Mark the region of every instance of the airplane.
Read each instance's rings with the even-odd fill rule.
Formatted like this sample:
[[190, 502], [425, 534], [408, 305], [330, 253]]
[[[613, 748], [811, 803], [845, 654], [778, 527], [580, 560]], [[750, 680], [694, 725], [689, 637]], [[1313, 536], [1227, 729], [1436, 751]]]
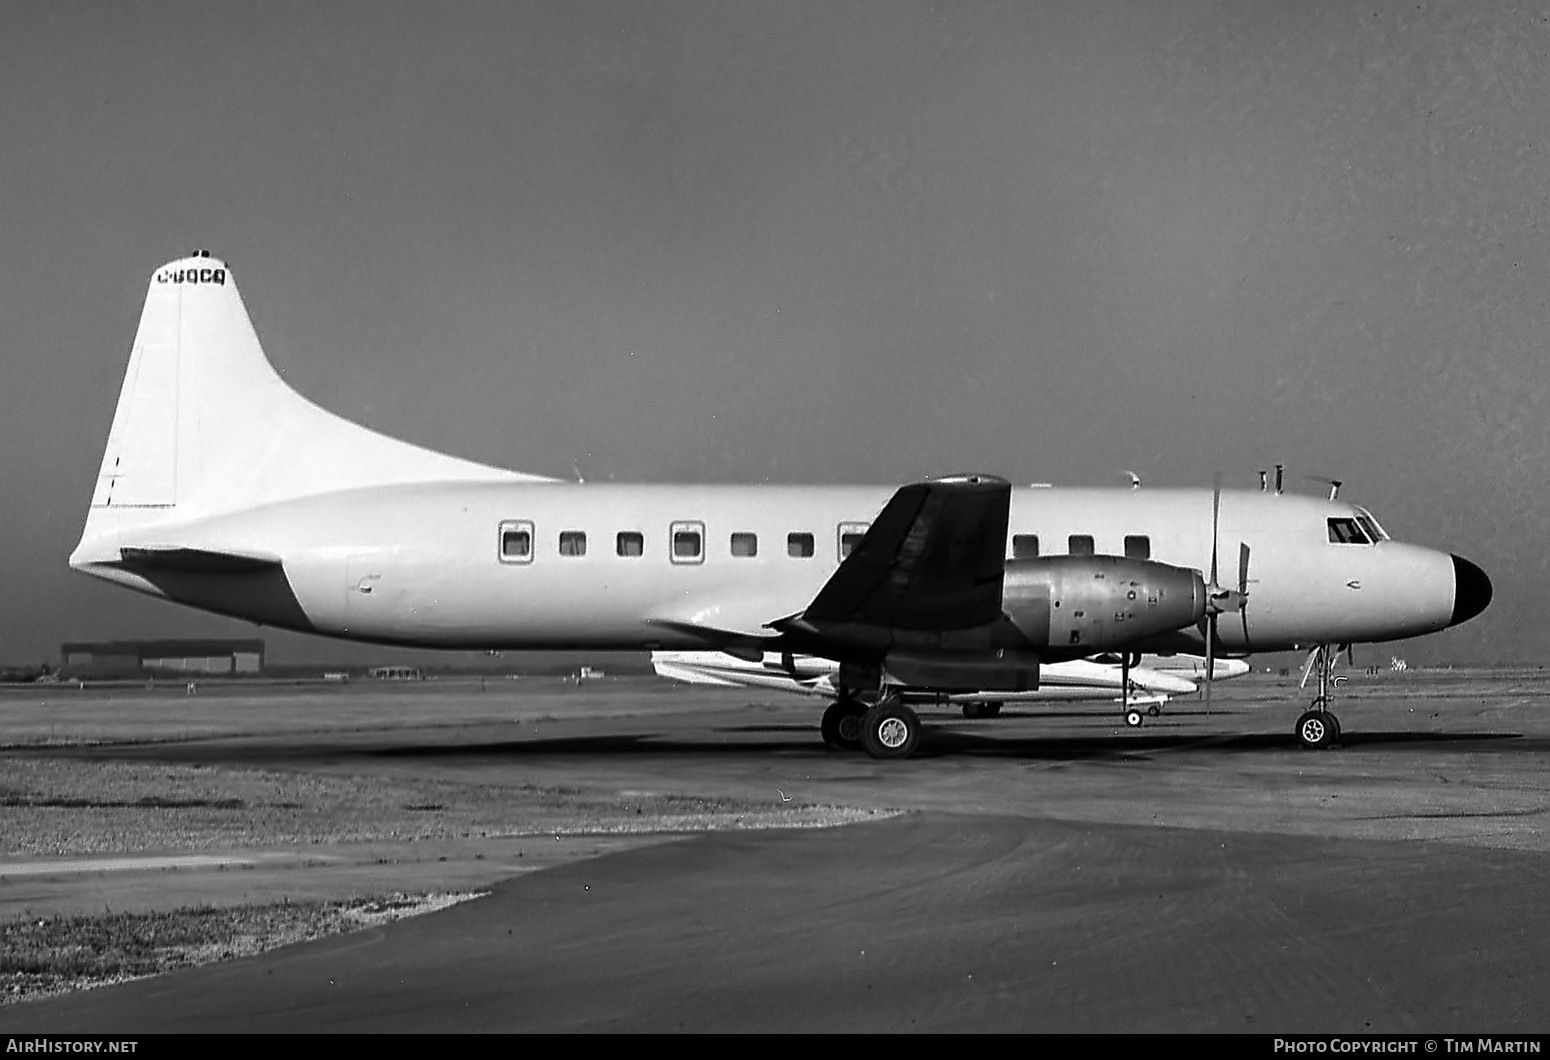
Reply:
[[[1120, 702], [1126, 725], [1139, 728], [1146, 714], [1156, 717], [1172, 695], [1197, 693], [1206, 660], [1192, 656], [1132, 655], [1128, 670], [1129, 686], [1125, 682], [1125, 660], [1114, 653], [1041, 666], [1038, 689], [1021, 692], [936, 692], [903, 694], [907, 701], [958, 705], [966, 718], [996, 717], [1004, 704], [1091, 701]], [[811, 656], [794, 656], [771, 652], [754, 661], [717, 651], [657, 651], [650, 656], [656, 675], [683, 683], [722, 687], [760, 688], [810, 696], [837, 697], [838, 662]], [[1215, 658], [1212, 681], [1219, 682], [1249, 673], [1249, 663], [1239, 659]]]
[[[73, 569], [146, 594], [255, 623], [356, 641], [459, 650], [599, 649], [724, 651], [751, 661], [773, 651], [836, 661], [835, 695], [819, 726], [826, 743], [891, 760], [915, 753], [922, 727], [902, 692], [1024, 692], [1038, 689], [1041, 668], [1109, 651], [1226, 655], [1408, 638], [1463, 623], [1486, 608], [1493, 590], [1484, 570], [1457, 555], [1394, 540], [1363, 507], [1280, 490], [1018, 488], [992, 475], [961, 474], [890, 486], [584, 484], [480, 464], [391, 438], [323, 410], [285, 384], [266, 358], [228, 265], [201, 250], [153, 271]], [[1294, 733], [1307, 747], [1328, 747], [1340, 733], [1326, 696], [1299, 717]], [[1238, 577], [1219, 581], [1223, 555]]]

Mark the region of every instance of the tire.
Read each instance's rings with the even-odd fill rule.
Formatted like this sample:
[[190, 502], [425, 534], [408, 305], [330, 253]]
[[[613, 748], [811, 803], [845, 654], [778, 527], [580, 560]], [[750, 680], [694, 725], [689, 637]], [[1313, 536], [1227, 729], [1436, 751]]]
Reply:
[[824, 743], [835, 750], [852, 751], [861, 747], [861, 719], [864, 713], [864, 707], [855, 700], [844, 699], [833, 702], [824, 712], [821, 722], [821, 732]]
[[1144, 716], [1141, 710], [1135, 708], [1131, 708], [1125, 712], [1124, 718], [1125, 723], [1128, 727], [1135, 728], [1141, 727], [1144, 721]]
[[1330, 746], [1338, 736], [1338, 722], [1334, 722], [1333, 715], [1321, 710], [1310, 710], [1303, 713], [1297, 721], [1294, 732], [1301, 745], [1309, 750], [1321, 750]]
[[919, 742], [921, 727], [918, 717], [912, 709], [900, 703], [880, 704], [869, 711], [861, 718], [861, 745], [871, 757], [878, 759], [900, 759], [908, 757], [914, 752]]

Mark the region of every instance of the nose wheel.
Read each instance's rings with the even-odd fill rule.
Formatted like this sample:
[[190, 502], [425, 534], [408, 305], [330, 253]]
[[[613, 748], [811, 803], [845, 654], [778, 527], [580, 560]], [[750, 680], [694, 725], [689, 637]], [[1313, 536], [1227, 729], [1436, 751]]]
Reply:
[[1321, 705], [1302, 714], [1297, 721], [1295, 732], [1302, 746], [1312, 750], [1326, 749], [1340, 738], [1340, 727], [1337, 717]]

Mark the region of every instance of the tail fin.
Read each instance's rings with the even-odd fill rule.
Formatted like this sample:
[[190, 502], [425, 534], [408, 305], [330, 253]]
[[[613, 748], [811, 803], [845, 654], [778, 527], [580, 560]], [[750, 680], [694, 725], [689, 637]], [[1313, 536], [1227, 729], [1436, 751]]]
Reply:
[[93, 509], [182, 509], [179, 514], [207, 514], [344, 488], [435, 480], [532, 480], [538, 478], [462, 460], [381, 435], [319, 408], [284, 384], [265, 357], [228, 267], [202, 251], [157, 270], [152, 277], [93, 498]]
[[102, 552], [116, 554], [122, 534], [132, 528], [214, 514], [340, 489], [430, 481], [540, 481], [544, 479], [451, 457], [385, 436], [323, 410], [288, 387], [266, 359], [228, 267], [204, 251], [159, 268], [152, 276], [80, 546], [72, 563]]

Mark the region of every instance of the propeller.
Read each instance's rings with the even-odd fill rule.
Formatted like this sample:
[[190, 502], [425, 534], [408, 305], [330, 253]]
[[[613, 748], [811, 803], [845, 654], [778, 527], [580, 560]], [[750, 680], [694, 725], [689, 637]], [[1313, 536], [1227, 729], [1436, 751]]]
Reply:
[[1205, 697], [1208, 713], [1210, 708], [1211, 687], [1214, 682], [1214, 659], [1218, 636], [1218, 616], [1225, 611], [1236, 611], [1240, 614], [1245, 648], [1249, 642], [1246, 609], [1248, 574], [1251, 552], [1248, 543], [1240, 541], [1237, 589], [1225, 588], [1219, 584], [1218, 555], [1221, 491], [1221, 476], [1216, 474], [1213, 486], [1210, 579], [1207, 588], [1206, 611], [1203, 630], [1206, 652]]

